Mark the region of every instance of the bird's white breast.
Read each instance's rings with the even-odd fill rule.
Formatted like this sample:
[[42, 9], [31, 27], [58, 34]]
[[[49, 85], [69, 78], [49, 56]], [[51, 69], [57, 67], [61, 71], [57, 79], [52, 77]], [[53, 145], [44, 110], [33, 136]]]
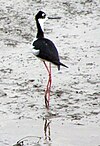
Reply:
[[34, 49], [34, 47], [33, 45], [32, 52], [35, 56], [39, 55], [40, 50], [38, 49]]

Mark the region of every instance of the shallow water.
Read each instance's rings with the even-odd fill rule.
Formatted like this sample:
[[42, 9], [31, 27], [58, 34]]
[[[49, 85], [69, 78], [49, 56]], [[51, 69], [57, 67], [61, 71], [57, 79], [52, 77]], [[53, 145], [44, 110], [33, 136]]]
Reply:
[[[86, 146], [100, 146], [100, 73], [100, 43], [99, 39], [100, 29], [100, 1], [77, 1], [73, 0], [69, 1], [59, 0], [51, 1], [43, 0], [45, 1], [20, 0], [9, 0], [7, 1], [1, 0], [0, 11], [0, 145], [5, 146], [10, 146], [16, 144], [18, 140], [23, 139], [24, 145], [31, 145], [40, 146], [44, 145], [49, 146]], [[60, 55], [61, 61], [70, 67], [68, 69], [61, 67], [61, 71], [58, 72], [56, 67], [52, 64], [52, 78], [53, 80], [51, 92], [50, 107], [49, 111], [46, 110], [44, 104], [44, 93], [47, 82], [47, 73], [42, 62], [32, 55], [31, 50], [31, 43], [36, 34], [36, 29], [34, 16], [40, 9], [44, 10], [51, 19], [47, 20], [45, 24], [45, 36], [51, 39], [56, 45]], [[27, 136], [36, 136], [34, 137], [30, 137], [24, 138]], [[40, 137], [41, 139], [37, 138], [35, 137]]]

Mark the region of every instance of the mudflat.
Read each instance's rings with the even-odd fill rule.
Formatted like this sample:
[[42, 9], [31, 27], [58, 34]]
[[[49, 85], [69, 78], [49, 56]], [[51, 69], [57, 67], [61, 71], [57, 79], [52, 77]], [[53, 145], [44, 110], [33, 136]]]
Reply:
[[[61, 0], [63, 1], [57, 0], [33, 0], [1, 0], [0, 5], [0, 146], [14, 146], [12, 145], [21, 146], [72, 146], [100, 146], [100, 4], [99, 0], [86, 0], [82, 1], [76, 0]], [[61, 61], [69, 67], [68, 69], [61, 67], [61, 71], [58, 71], [56, 66], [52, 65], [52, 83], [50, 105], [49, 111], [45, 108], [44, 99], [44, 93], [48, 78], [48, 75], [42, 61], [33, 56], [32, 51], [32, 46], [31, 44], [36, 35], [36, 27], [34, 17], [39, 10], [43, 10], [50, 18], [45, 23], [45, 36], [53, 41], [58, 49]]]

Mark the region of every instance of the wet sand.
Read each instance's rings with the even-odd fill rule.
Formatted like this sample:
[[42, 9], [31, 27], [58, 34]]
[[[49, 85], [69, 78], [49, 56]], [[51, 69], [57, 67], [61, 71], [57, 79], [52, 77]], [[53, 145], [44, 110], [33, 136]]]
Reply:
[[[45, 0], [43, 1], [35, 0], [37, 1], [27, 0], [9, 0], [7, 1], [1, 0], [0, 11], [0, 146], [12, 146], [22, 139], [24, 145], [35, 146], [100, 146], [100, 4], [99, 0], [95, 1], [93, 0], [80, 2], [75, 0], [69, 1], [60, 0], [50, 1]], [[44, 103], [44, 93], [47, 82], [47, 72], [42, 62], [32, 55], [32, 48], [31, 43], [36, 34], [36, 28], [34, 16], [40, 9], [44, 10], [51, 19], [47, 20], [45, 24], [45, 36], [52, 40], [56, 45], [60, 55], [61, 61], [69, 67], [68, 69], [61, 67], [60, 71], [52, 64], [52, 76], [53, 80], [51, 92], [50, 109], [46, 110]]]

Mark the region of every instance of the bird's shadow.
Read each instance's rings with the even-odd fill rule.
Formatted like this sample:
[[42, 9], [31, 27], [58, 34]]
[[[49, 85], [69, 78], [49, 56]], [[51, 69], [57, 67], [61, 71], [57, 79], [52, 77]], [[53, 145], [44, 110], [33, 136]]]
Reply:
[[44, 119], [44, 136], [45, 142], [51, 142], [51, 127], [50, 129], [51, 120], [49, 119]]

